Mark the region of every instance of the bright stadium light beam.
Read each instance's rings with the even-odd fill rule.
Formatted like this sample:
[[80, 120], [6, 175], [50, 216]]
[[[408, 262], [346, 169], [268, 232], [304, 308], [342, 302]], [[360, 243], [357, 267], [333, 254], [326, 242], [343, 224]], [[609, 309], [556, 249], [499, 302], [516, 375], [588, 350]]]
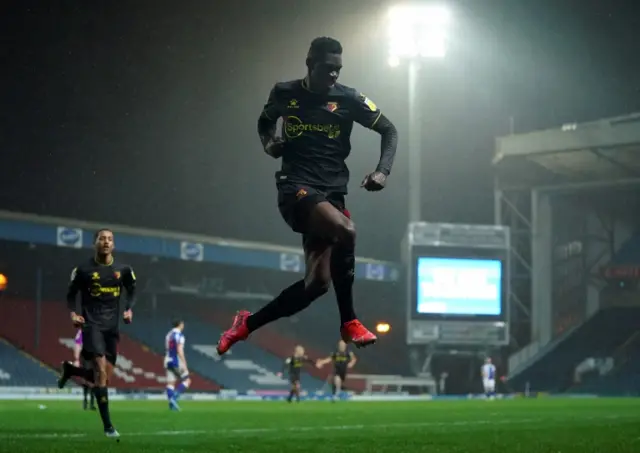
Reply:
[[446, 54], [446, 34], [450, 19], [449, 11], [443, 7], [424, 5], [402, 5], [393, 7], [389, 11], [389, 58], [398, 60], [420, 58], [443, 58]]
[[389, 10], [388, 19], [388, 38], [389, 49], [388, 62], [391, 67], [399, 67], [404, 60], [409, 63], [408, 78], [408, 117], [409, 141], [408, 145], [409, 157], [409, 201], [408, 218], [409, 222], [415, 222], [422, 221], [421, 208], [421, 141], [420, 137], [422, 125], [420, 117], [418, 91], [418, 78], [420, 67], [420, 61], [424, 59], [442, 59], [446, 54], [447, 34], [451, 18], [448, 10], [442, 6], [426, 5], [414, 5], [409, 4], [394, 6]]

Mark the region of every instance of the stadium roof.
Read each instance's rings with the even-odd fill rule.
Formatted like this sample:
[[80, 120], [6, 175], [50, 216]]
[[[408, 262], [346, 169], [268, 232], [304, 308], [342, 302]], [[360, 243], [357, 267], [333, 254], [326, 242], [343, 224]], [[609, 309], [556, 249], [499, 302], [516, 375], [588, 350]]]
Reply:
[[534, 187], [547, 186], [551, 188], [588, 187], [640, 184], [640, 113], [585, 123], [566, 124], [558, 128], [497, 138], [493, 164], [501, 187]]

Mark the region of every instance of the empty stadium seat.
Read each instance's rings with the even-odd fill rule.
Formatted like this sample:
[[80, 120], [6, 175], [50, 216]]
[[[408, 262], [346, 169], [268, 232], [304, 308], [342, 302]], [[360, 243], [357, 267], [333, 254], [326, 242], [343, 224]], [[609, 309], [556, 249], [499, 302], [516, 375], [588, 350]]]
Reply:
[[601, 310], [570, 334], [522, 372], [510, 380], [510, 386], [517, 391], [522, 391], [528, 382], [531, 391], [559, 391], [571, 389], [573, 380], [573, 374], [576, 366], [587, 357], [608, 357], [637, 330], [640, 317], [640, 308], [630, 307], [614, 307]]
[[49, 387], [54, 385], [58, 377], [54, 371], [32, 357], [22, 352], [5, 340], [0, 339], [0, 386], [16, 386]]
[[[189, 368], [227, 388], [245, 392], [252, 390], [285, 390], [289, 388], [288, 380], [278, 377], [274, 374], [282, 370], [283, 360], [248, 342], [239, 343], [220, 360], [215, 352], [215, 347], [222, 330], [192, 314], [182, 306], [173, 308], [162, 305], [154, 312], [139, 309], [136, 313], [137, 322], [126, 328], [130, 335], [160, 354], [164, 354], [165, 344], [165, 336], [171, 328], [171, 320], [179, 316], [185, 323], [186, 351]], [[307, 374], [303, 374], [301, 385], [308, 390], [319, 390], [325, 383], [321, 380], [313, 378]]]
[[[66, 304], [58, 302], [43, 302], [39, 308], [41, 314], [39, 327], [35, 314], [37, 310], [35, 302], [28, 300], [5, 300], [0, 305], [0, 331], [10, 342], [53, 368], [57, 368], [63, 360], [68, 360], [72, 358], [73, 339], [75, 330], [70, 323]], [[163, 390], [166, 384], [166, 372], [163, 366], [163, 357], [130, 338], [123, 329], [119, 346], [117, 363], [111, 383], [111, 387], [125, 389], [154, 389]], [[219, 386], [213, 381], [192, 373], [192, 390], [213, 391], [218, 390]]]

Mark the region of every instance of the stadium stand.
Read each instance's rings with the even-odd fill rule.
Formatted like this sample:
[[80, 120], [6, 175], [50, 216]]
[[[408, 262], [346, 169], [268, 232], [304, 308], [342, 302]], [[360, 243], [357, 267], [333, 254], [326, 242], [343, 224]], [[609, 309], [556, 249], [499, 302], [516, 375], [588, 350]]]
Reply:
[[[316, 305], [311, 307], [299, 317], [285, 318], [265, 327], [251, 336], [249, 341], [282, 358], [290, 355], [295, 345], [300, 344], [304, 346], [308, 354], [313, 357], [326, 357], [334, 350], [339, 337], [336, 325], [337, 315], [332, 308], [328, 311], [321, 300]], [[407, 372], [406, 357], [406, 351], [397, 352], [398, 345], [384, 337], [374, 347], [360, 350], [354, 350], [359, 360], [353, 372], [357, 373], [402, 374]], [[223, 305], [200, 307], [198, 314], [222, 329], [227, 328], [235, 313], [233, 309]], [[359, 391], [365, 390], [365, 383], [359, 379], [348, 378], [347, 387]], [[327, 367], [321, 370], [312, 370], [311, 374], [321, 379], [326, 379], [331, 367]], [[401, 343], [400, 348], [406, 347]]]
[[625, 264], [637, 265], [640, 264], [640, 235], [636, 234], [628, 239], [622, 244], [620, 248], [611, 261], [611, 264], [616, 264], [620, 265]]
[[[0, 307], [0, 329], [7, 340], [20, 349], [40, 360], [48, 366], [57, 368], [62, 360], [71, 359], [74, 332], [69, 320], [66, 308], [61, 302], [45, 302], [40, 305], [42, 323], [38, 326], [34, 315], [37, 311], [35, 302], [28, 300], [4, 299]], [[163, 368], [163, 358], [123, 333], [121, 337], [118, 360], [113, 379], [113, 387], [121, 389], [150, 389], [163, 390], [166, 382], [166, 373]], [[219, 389], [219, 385], [194, 373], [192, 377], [192, 390], [214, 391]], [[35, 341], [35, 332], [39, 332], [39, 341]]]
[[[620, 304], [610, 287], [634, 289], [640, 275], [640, 241], [638, 220], [640, 176], [640, 113], [583, 123], [572, 123], [549, 129], [497, 138], [494, 158], [496, 222], [510, 226], [512, 269], [509, 295], [512, 322], [513, 348], [509, 361], [509, 382], [511, 387], [521, 392], [529, 382], [532, 390], [576, 390], [572, 379], [575, 368], [587, 358], [610, 357], [634, 334], [640, 309], [635, 289], [635, 302]], [[591, 385], [599, 385], [610, 379], [629, 379], [630, 370], [624, 366], [607, 375], [589, 379]]]
[[[171, 320], [179, 317], [185, 321], [186, 353], [190, 369], [218, 383], [225, 388], [229, 388], [244, 392], [248, 391], [285, 390], [289, 387], [287, 379], [276, 376], [283, 366], [282, 359], [248, 342], [241, 343], [235, 346], [230, 354], [220, 359], [215, 351], [215, 346], [222, 330], [190, 311], [187, 304], [174, 305], [161, 303], [154, 312], [140, 308], [136, 313], [137, 322], [127, 327], [128, 333], [138, 341], [160, 354], [165, 350], [164, 337], [171, 327]], [[323, 381], [303, 373], [302, 386], [308, 390], [319, 390], [324, 385]]]
[[[333, 351], [339, 338], [338, 325], [338, 315], [334, 300], [330, 299], [313, 305], [298, 317], [280, 320], [272, 326], [270, 330], [279, 332], [293, 341], [299, 341], [307, 345], [321, 356], [326, 356]], [[372, 374], [402, 374], [408, 372], [405, 338], [401, 335], [401, 328], [388, 335], [380, 335], [379, 340], [374, 347], [357, 350], [353, 349], [360, 360], [355, 369], [358, 372]], [[371, 328], [375, 328], [375, 323], [367, 320], [383, 319], [392, 325], [399, 326], [407, 321], [398, 319], [389, 313], [380, 313], [382, 310], [372, 304], [366, 310], [364, 322]], [[398, 346], [403, 349], [398, 354]], [[397, 339], [401, 340], [399, 346]]]
[[573, 393], [583, 393], [596, 394], [610, 396], [640, 396], [640, 330], [636, 330], [628, 339], [609, 355], [599, 353], [598, 358], [612, 361], [613, 365], [611, 369], [595, 370], [583, 378], [577, 378], [575, 384], [569, 391]]
[[575, 367], [587, 357], [606, 357], [614, 355], [616, 350], [628, 340], [637, 331], [638, 325], [637, 321], [640, 317], [640, 308], [615, 307], [600, 311], [589, 320], [570, 332], [558, 342], [553, 344], [545, 354], [510, 381], [510, 385], [515, 388], [523, 388], [528, 387], [532, 391], [562, 391], [572, 388]]
[[[114, 381], [115, 387], [126, 388], [162, 388], [164, 338], [171, 325], [172, 313], [161, 306], [155, 309], [153, 300], [172, 299], [186, 320], [187, 350], [190, 370], [215, 387], [213, 381], [219, 377], [221, 386], [241, 390], [287, 389], [288, 381], [270, 376], [266, 378], [260, 374], [281, 371], [284, 357], [290, 355], [295, 344], [302, 343], [312, 358], [324, 357], [336, 346], [337, 332], [335, 303], [331, 302], [332, 310], [326, 311], [326, 300], [317, 308], [323, 316], [316, 319], [316, 311], [309, 312], [313, 325], [294, 319], [284, 320], [252, 336], [251, 340], [233, 349], [232, 354], [219, 362], [212, 358], [215, 345], [222, 330], [228, 327], [231, 316], [244, 302], [233, 295], [235, 289], [256, 299], [255, 288], [264, 298], [303, 271], [302, 253], [298, 248], [115, 225], [0, 211], [0, 253], [11, 266], [3, 270], [10, 274], [11, 285], [0, 305], [0, 333], [20, 349], [55, 367], [70, 354], [71, 339], [74, 333], [69, 323], [67, 311], [61, 304], [41, 301], [58, 300], [65, 291], [71, 269], [90, 254], [93, 230], [107, 226], [117, 232], [118, 258], [134, 267], [138, 273], [139, 295], [133, 326], [123, 326], [119, 372]], [[398, 264], [357, 256], [356, 275], [362, 296], [373, 305], [383, 288], [395, 297], [395, 284], [401, 275]], [[374, 350], [357, 352], [360, 360], [355, 372], [367, 372], [395, 359], [381, 354], [383, 346]], [[323, 387], [332, 367], [328, 366], [322, 370], [310, 369], [302, 384], [311, 390]], [[348, 388], [358, 390], [364, 387], [348, 382]], [[126, 370], [142, 372], [129, 383], [132, 372]], [[30, 255], [29, 261], [22, 259], [26, 249]], [[197, 311], [204, 306], [206, 312]]]
[[41, 362], [19, 350], [7, 342], [6, 340], [0, 339], [0, 386], [27, 386], [38, 387], [49, 386], [56, 381], [57, 377], [56, 373]]

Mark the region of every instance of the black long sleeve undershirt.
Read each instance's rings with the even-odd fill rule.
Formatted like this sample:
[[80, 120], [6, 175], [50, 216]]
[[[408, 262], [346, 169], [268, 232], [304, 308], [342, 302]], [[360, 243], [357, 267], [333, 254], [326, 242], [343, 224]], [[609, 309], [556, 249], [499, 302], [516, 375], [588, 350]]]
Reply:
[[123, 276], [123, 281], [126, 294], [125, 299], [125, 310], [129, 310], [133, 308], [136, 302], [137, 284], [134, 272], [130, 267]]
[[136, 291], [135, 286], [133, 287], [125, 287], [126, 294], [125, 301], [125, 310], [130, 310], [135, 306], [136, 300]]
[[268, 117], [264, 114], [259, 116], [257, 128], [259, 136], [264, 149], [268, 143], [268, 142], [274, 138], [277, 120], [273, 120]]
[[390, 173], [393, 165], [398, 143], [398, 135], [397, 130], [391, 121], [385, 116], [382, 113], [379, 118], [373, 126], [372, 129], [381, 135], [381, 153], [379, 162], [376, 170], [388, 176]]
[[77, 277], [77, 268], [75, 268], [72, 273], [70, 282], [69, 283], [66, 297], [68, 310], [72, 313], [76, 313], [78, 310], [77, 295], [79, 291], [79, 283]]

